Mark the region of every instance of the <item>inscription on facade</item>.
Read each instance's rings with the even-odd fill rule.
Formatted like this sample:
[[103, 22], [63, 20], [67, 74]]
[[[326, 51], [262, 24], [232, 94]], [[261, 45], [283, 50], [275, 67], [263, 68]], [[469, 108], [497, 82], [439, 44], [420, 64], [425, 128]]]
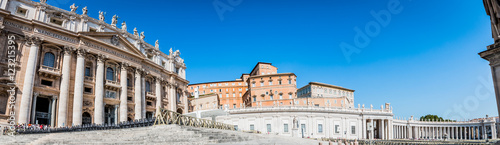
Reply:
[[142, 62], [138, 60], [123, 54], [113, 50], [106, 48], [103, 47], [86, 41], [82, 41], [85, 46], [98, 49], [102, 51], [107, 52], [116, 56], [129, 60], [133, 61], [140, 64]]
[[77, 43], [78, 41], [74, 39], [57, 34], [41, 29], [37, 28], [35, 28], [35, 32], [46, 35], [52, 37], [65, 41], [73, 43]]
[[29, 27], [27, 27], [23, 25], [9, 21], [5, 21], [4, 24], [7, 26], [9, 26], [20, 29], [27, 31], [32, 31], [33, 29]]

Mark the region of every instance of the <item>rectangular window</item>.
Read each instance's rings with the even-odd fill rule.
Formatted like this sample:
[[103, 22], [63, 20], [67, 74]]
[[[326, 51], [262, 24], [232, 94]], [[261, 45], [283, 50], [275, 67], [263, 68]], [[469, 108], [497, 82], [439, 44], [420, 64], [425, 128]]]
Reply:
[[91, 71], [90, 73], [91, 69], [90, 67], [85, 67], [85, 76], [90, 77], [91, 77]]
[[232, 83], [232, 86], [236, 85], [234, 84], [236, 83]]
[[272, 131], [271, 128], [271, 124], [267, 124], [267, 131], [268, 133]]
[[270, 100], [273, 100], [273, 95], [270, 95]]
[[284, 132], [287, 133], [288, 131], [288, 124], [284, 124]]
[[254, 131], [254, 125], [252, 124], [250, 124], [250, 130], [253, 131]]
[[16, 14], [21, 16], [26, 17], [27, 11], [28, 10], [20, 7], [17, 7], [17, 9]]
[[152, 106], [152, 102], [148, 101], [147, 104], [147, 106]]
[[289, 94], [289, 99], [292, 99], [292, 94]]
[[265, 83], [261, 82], [261, 86], [264, 86], [264, 84]]
[[41, 84], [47, 86], [52, 86], [53, 82], [51, 81], [45, 80], [41, 80]]
[[256, 97], [253, 97], [253, 102], [256, 102]]
[[278, 80], [278, 84], [281, 85], [282, 83], [281, 79], [279, 82]]
[[229, 97], [229, 94], [226, 93], [226, 97]]
[[252, 83], [252, 87], [255, 87], [255, 83]]
[[269, 85], [273, 85], [272, 80], [271, 82], [270, 80]]
[[233, 104], [233, 108], [236, 108], [236, 104]]
[[91, 94], [92, 92], [92, 88], [86, 87], [84, 89], [84, 93]]
[[336, 134], [340, 133], [340, 129], [339, 125], [335, 125], [335, 133], [338, 133]]
[[242, 95], [243, 94], [239, 93], [239, 97], [242, 97]]
[[322, 124], [318, 124], [318, 133], [322, 133], [323, 132], [323, 128]]
[[131, 97], [127, 97], [128, 102], [129, 101], [133, 101], [133, 98]]
[[238, 125], [234, 125], [234, 128], [237, 132], [238, 130]]
[[292, 84], [292, 80], [288, 80], [290, 81], [287, 83]]
[[112, 99], [116, 98], [116, 93], [117, 92], [113, 91], [106, 90], [106, 94], [105, 97], [108, 98], [114, 98]]
[[355, 132], [355, 126], [351, 126], [351, 134], [355, 134], [356, 130]]
[[281, 93], [279, 96], [280, 99], [283, 99], [283, 97]]
[[236, 93], [231, 94], [233, 95], [233, 97], [237, 96], [234, 94]]
[[242, 83], [238, 83], [238, 85], [242, 85]]

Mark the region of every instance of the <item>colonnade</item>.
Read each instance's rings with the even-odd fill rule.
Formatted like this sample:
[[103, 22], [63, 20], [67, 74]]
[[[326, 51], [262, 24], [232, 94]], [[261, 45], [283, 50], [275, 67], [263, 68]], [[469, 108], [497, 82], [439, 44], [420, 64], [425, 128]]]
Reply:
[[496, 139], [497, 137], [495, 123], [489, 123], [479, 122], [466, 124], [453, 122], [449, 122], [448, 124], [436, 125], [443, 122], [434, 122], [434, 124], [421, 124], [417, 123], [401, 124], [394, 124], [394, 139], [418, 139], [441, 140], [475, 140]]

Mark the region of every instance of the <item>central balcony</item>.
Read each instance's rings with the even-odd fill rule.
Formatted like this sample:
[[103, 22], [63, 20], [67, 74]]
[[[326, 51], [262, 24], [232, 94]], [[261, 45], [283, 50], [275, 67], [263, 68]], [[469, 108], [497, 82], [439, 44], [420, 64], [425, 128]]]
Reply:
[[114, 90], [115, 91], [119, 91], [121, 87], [119, 83], [116, 81], [110, 80], [106, 80], [105, 87], [106, 85], [106, 89]]
[[90, 76], [85, 76], [84, 80], [87, 82], [94, 82], [94, 78]]
[[59, 69], [47, 66], [44, 66], [42, 65], [39, 70], [39, 74], [42, 76], [49, 78], [56, 79], [60, 77], [61, 75], [60, 71]]

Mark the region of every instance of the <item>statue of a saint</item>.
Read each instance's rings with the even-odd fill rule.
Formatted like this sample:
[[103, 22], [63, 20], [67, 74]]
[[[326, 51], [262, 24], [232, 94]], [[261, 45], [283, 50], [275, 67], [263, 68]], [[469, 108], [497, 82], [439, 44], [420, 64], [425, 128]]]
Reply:
[[497, 0], [483, 0], [483, 2], [487, 15], [491, 16], [490, 17], [491, 22], [492, 38], [494, 38], [495, 43], [500, 41], [500, 33], [499, 29], [500, 25], [499, 21], [500, 19], [500, 8], [499, 1]]
[[144, 31], [143, 30], [140, 34], [140, 39], [143, 40], [145, 39]]
[[173, 53], [173, 52], [172, 48], [170, 48], [169, 53], [170, 57]]
[[124, 31], [127, 31], [127, 26], [125, 21], [123, 21], [121, 25], [122, 25], [121, 29]]
[[99, 11], [99, 19], [100, 21], [104, 21], [105, 19], [105, 15], [104, 17], [105, 13], [103, 11]]
[[115, 15], [112, 17], [112, 21], [111, 25], [116, 27], [118, 17], [119, 16]]
[[47, 0], [40, 0], [40, 3], [45, 4], [46, 4]]
[[139, 36], [136, 26], [133, 31], [134, 31], [134, 36], [139, 37]]
[[74, 3], [70, 6], [71, 12], [76, 12], [76, 11], [78, 7], [79, 6], [74, 5], [76, 4]]
[[88, 10], [86, 5], [82, 10], [82, 15], [87, 15]]
[[159, 49], [159, 40], [156, 40], [155, 44], [155, 48], [158, 49]]

